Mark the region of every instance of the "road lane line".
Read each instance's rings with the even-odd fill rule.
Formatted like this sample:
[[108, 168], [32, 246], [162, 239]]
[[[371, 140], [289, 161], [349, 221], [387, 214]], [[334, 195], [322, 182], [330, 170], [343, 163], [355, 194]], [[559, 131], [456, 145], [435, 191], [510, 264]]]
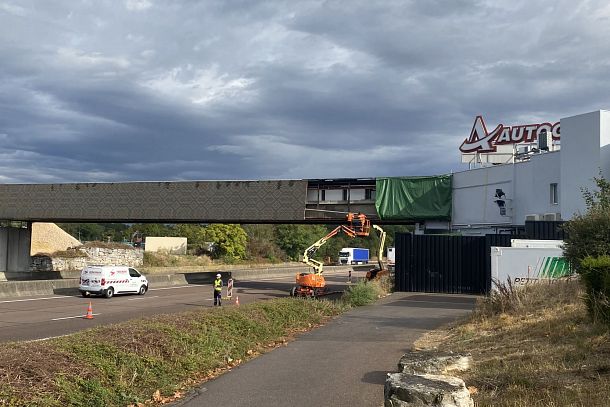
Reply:
[[7, 303], [20, 302], [35, 301], [52, 299], [69, 298], [76, 298], [73, 296], [56, 296], [52, 297], [37, 298], [29, 299], [10, 300], [6, 300], [0, 301], [0, 303]]
[[[52, 321], [56, 321], [70, 319], [80, 318], [84, 318], [88, 315], [78, 315], [80, 316], [63, 317], [59, 318], [54, 318], [50, 320]], [[92, 315], [94, 316], [98, 315], [102, 315], [99, 313], [93, 313]]]
[[149, 291], [166, 290], [173, 289], [186, 288], [193, 287], [197, 287], [202, 285], [194, 284], [192, 285], [180, 286], [171, 287], [155, 288], [151, 288], [147, 290]]
[[145, 297], [135, 298], [127, 299], [128, 301], [139, 300], [143, 300], [151, 298], [159, 298], [159, 296], [149, 296]]

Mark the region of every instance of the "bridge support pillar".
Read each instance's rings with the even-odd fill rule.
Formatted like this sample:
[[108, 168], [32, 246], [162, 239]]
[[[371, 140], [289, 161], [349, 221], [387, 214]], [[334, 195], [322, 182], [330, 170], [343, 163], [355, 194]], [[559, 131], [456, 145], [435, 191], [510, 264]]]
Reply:
[[[30, 254], [32, 231], [31, 222], [27, 222], [24, 227], [0, 227], [0, 273], [9, 272], [30, 272]], [[0, 278], [3, 279], [3, 273]]]

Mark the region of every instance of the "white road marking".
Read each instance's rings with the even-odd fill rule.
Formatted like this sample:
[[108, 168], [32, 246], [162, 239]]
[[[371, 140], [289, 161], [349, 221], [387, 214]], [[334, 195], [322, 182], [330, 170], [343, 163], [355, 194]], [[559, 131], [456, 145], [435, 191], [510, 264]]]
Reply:
[[146, 296], [148, 297], [143, 297], [127, 299], [128, 301], [139, 300], [144, 300], [150, 298], [159, 298], [159, 296]]
[[[83, 318], [87, 317], [85, 316], [87, 315], [80, 315], [78, 316], [72, 316], [68, 317], [54, 318], [50, 320], [52, 321], [64, 320], [68, 319]], [[98, 315], [102, 315], [98, 313], [93, 313], [92, 315], [94, 316]]]
[[200, 286], [198, 285], [187, 285], [185, 286], [166, 287], [162, 288], [151, 288], [147, 291], [167, 290], [172, 289], [187, 288], [192, 287], [190, 288]]
[[35, 301], [52, 299], [69, 298], [75, 298], [72, 296], [55, 296], [53, 297], [35, 298], [29, 299], [9, 300], [0, 301], [0, 303], [7, 303], [22, 302]]

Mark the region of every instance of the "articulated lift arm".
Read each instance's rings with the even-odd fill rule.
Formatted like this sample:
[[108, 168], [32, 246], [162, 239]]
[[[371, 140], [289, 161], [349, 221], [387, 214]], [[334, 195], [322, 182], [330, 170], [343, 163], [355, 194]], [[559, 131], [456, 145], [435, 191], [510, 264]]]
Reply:
[[357, 232], [343, 225], [338, 226], [325, 236], [320, 239], [306, 249], [303, 254], [303, 262], [307, 264], [313, 268], [315, 273], [319, 275], [322, 274], [323, 268], [323, 262], [313, 259], [312, 256], [316, 253], [318, 249], [322, 246], [330, 239], [338, 234], [341, 230], [349, 236], [354, 238]]
[[382, 261], [383, 256], [383, 252], [385, 244], [386, 236], [386, 232], [379, 226], [374, 224], [373, 227], [378, 233], [379, 234], [380, 244], [378, 250], [378, 254], [377, 252], [378, 257], [379, 271], [384, 270], [383, 259]]

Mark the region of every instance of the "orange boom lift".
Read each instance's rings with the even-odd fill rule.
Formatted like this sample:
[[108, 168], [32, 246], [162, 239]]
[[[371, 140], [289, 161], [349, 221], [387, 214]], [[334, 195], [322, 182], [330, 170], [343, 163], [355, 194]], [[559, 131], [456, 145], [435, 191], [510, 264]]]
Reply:
[[[348, 213], [346, 217], [347, 225], [342, 225], [338, 226], [326, 235], [307, 248], [304, 252], [302, 261], [313, 268], [314, 273], [300, 273], [296, 275], [296, 285], [290, 292], [291, 296], [306, 296], [315, 297], [327, 293], [325, 280], [322, 275], [323, 269], [323, 263], [312, 258], [319, 248], [323, 245], [330, 239], [335, 236], [341, 231], [350, 237], [366, 237], [370, 235], [371, 224], [364, 214], [358, 214]], [[373, 226], [381, 231], [383, 238], [385, 242], [385, 234], [379, 226]]]

